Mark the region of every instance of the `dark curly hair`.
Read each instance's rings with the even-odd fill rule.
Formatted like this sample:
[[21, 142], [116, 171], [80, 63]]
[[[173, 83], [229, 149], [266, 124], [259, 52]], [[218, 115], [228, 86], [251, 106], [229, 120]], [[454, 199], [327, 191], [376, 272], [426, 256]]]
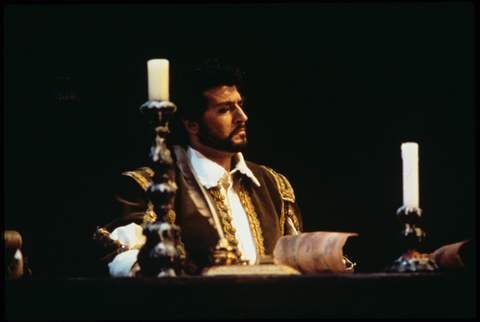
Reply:
[[171, 101], [176, 105], [178, 109], [171, 121], [170, 127], [172, 132], [170, 141], [174, 144], [179, 144], [184, 145], [188, 143], [186, 131], [182, 123], [182, 119], [199, 122], [207, 108], [207, 100], [203, 93], [205, 91], [222, 85], [235, 86], [240, 91], [244, 78], [244, 73], [239, 66], [231, 63], [223, 59], [217, 58], [206, 60], [200, 63], [184, 64], [177, 66], [171, 66], [171, 82], [170, 86], [171, 92]]

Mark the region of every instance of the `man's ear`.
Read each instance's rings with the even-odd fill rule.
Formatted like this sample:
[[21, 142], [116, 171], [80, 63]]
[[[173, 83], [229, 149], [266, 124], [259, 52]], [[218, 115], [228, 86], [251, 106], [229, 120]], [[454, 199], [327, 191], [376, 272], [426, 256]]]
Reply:
[[190, 134], [194, 134], [195, 135], [198, 133], [199, 127], [198, 123], [194, 121], [186, 120], [182, 118], [182, 121], [186, 129]]

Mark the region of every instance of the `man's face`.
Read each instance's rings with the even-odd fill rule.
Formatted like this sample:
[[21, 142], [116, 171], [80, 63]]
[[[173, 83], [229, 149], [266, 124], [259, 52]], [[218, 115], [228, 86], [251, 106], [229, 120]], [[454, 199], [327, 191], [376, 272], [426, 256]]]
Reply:
[[208, 107], [199, 125], [198, 138], [202, 144], [218, 150], [230, 152], [240, 152], [247, 144], [247, 137], [245, 123], [248, 119], [242, 108], [243, 104], [242, 98], [235, 86], [221, 86], [202, 92], [208, 101]]

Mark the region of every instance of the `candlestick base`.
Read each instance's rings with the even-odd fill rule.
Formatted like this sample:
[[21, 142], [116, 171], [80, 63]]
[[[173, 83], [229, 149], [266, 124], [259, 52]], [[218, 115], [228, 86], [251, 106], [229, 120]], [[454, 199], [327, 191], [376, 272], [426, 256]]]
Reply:
[[383, 272], [395, 272], [399, 273], [408, 272], [431, 272], [439, 269], [436, 262], [426, 256], [421, 255], [417, 250], [421, 243], [425, 238], [425, 232], [418, 226], [422, 212], [420, 208], [409, 209], [403, 206], [397, 210], [397, 216], [400, 222], [401, 222], [405, 225], [405, 229], [401, 232], [399, 241], [405, 251], [405, 253], [396, 260], [395, 260], [393, 264], [385, 268]]
[[427, 257], [422, 257], [420, 253], [416, 251], [409, 251], [405, 254], [404, 254], [396, 260], [394, 262], [392, 265], [385, 268], [384, 272], [410, 273], [411, 272], [432, 272], [440, 269], [434, 261]]

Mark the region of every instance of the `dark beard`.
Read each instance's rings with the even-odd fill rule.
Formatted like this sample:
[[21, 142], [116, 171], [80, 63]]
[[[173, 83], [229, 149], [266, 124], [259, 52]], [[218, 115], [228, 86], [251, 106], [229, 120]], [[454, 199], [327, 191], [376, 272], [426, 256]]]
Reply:
[[199, 125], [198, 140], [204, 145], [217, 150], [228, 152], [235, 152], [233, 153], [241, 152], [247, 144], [247, 139], [245, 133], [245, 139], [240, 143], [235, 143], [231, 140], [238, 130], [245, 128], [245, 125], [240, 125], [236, 127], [234, 131], [226, 138], [220, 138], [218, 135], [214, 134], [205, 122], [202, 120]]

